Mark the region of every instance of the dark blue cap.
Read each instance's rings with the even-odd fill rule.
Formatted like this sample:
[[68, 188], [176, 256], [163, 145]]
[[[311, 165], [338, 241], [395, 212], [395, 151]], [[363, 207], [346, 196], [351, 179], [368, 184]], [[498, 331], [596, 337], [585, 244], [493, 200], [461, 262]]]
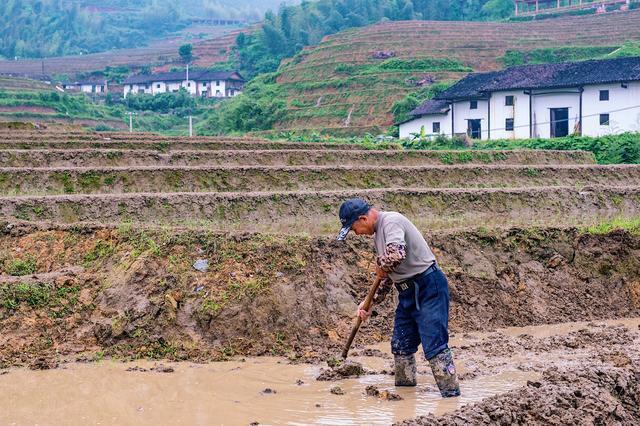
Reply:
[[359, 217], [368, 213], [371, 207], [367, 202], [361, 199], [355, 198], [353, 199], [349, 199], [342, 203], [339, 211], [339, 215], [342, 227], [337, 239], [339, 241], [345, 240], [353, 224]]

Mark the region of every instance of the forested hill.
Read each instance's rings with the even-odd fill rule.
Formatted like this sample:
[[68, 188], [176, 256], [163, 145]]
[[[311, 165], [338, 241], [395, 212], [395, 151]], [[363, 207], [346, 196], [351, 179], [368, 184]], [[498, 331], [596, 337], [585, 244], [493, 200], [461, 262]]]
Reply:
[[513, 0], [321, 0], [312, 2], [304, 1], [298, 6], [280, 7], [276, 13], [267, 13], [262, 30], [252, 36], [241, 36], [238, 43], [242, 68], [246, 75], [251, 76], [264, 72], [275, 71], [283, 58], [292, 56], [306, 46], [318, 44], [324, 36], [330, 35], [349, 28], [360, 27], [386, 20], [398, 21], [409, 20], [443, 20], [447, 21], [492, 20], [507, 17], [513, 12]]
[[[0, 57], [10, 58], [35, 58], [97, 52], [118, 48], [141, 47], [152, 38], [180, 29], [188, 25], [191, 18], [207, 18], [240, 19], [251, 21], [260, 21], [268, 9], [277, 7], [283, 2], [279, 0], [54, 0], [0, 0]], [[287, 4], [298, 2], [293, 0]]]

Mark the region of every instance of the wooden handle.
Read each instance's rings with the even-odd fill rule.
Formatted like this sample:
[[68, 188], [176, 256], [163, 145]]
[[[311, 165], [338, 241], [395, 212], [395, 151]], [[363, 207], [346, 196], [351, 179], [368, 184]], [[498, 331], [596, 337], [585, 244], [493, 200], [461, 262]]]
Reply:
[[[362, 323], [362, 319], [357, 315], [356, 321], [353, 327], [350, 335], [343, 349], [342, 354], [342, 358], [346, 359], [350, 348], [357, 333]], [[376, 276], [376, 279], [370, 288], [368, 293], [364, 301], [363, 308], [367, 312], [371, 306], [373, 299], [378, 288], [381, 282], [380, 278]]]

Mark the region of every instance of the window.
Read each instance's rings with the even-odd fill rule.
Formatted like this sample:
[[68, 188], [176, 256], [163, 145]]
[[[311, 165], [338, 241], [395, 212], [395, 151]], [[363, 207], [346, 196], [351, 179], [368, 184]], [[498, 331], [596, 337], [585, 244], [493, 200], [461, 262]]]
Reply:
[[600, 114], [599, 119], [600, 125], [605, 126], [609, 126], [610, 122], [609, 114], [607, 113], [603, 113], [605, 114]]
[[602, 101], [608, 101], [609, 99], [609, 90], [600, 90], [599, 93], [599, 100]]
[[514, 119], [512, 118], [506, 118], [505, 121], [505, 130], [508, 131], [513, 131], [514, 129]]
[[470, 109], [477, 109], [478, 107], [478, 105], [477, 100], [473, 100], [471, 101], [470, 102]]
[[432, 133], [437, 134], [441, 133], [440, 132], [441, 127], [440, 126], [440, 122], [433, 122], [432, 127]]
[[203, 87], [207, 87], [207, 82], [204, 82], [202, 83]]
[[509, 96], [505, 96], [505, 106], [513, 106], [514, 104], [514, 96], [512, 95], [507, 95]]
[[187, 86], [190, 87], [191, 87], [191, 82], [188, 82]]
[[156, 87], [158, 89], [160, 89], [161, 85], [159, 84], [157, 84]]
[[220, 82], [218, 79], [216, 82], [216, 86], [220, 86]]

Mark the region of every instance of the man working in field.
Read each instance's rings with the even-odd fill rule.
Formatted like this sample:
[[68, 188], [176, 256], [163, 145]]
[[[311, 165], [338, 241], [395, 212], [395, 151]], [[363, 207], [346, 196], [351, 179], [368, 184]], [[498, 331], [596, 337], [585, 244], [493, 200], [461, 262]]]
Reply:
[[[342, 225], [338, 240], [344, 240], [351, 229], [358, 235], [374, 235], [376, 253], [377, 275], [382, 281], [373, 302], [380, 303], [394, 284], [398, 291], [399, 301], [396, 310], [391, 344], [395, 362], [395, 386], [416, 386], [416, 364], [415, 355], [421, 342], [424, 354], [430, 365], [436, 382], [443, 397], [460, 396], [458, 380], [451, 351], [448, 347], [449, 292], [447, 279], [438, 267], [433, 253], [420, 232], [406, 217], [399, 213], [377, 211], [362, 199], [348, 199], [341, 205], [339, 215]], [[372, 310], [364, 311], [362, 302], [357, 313], [363, 320], [370, 316]]]

